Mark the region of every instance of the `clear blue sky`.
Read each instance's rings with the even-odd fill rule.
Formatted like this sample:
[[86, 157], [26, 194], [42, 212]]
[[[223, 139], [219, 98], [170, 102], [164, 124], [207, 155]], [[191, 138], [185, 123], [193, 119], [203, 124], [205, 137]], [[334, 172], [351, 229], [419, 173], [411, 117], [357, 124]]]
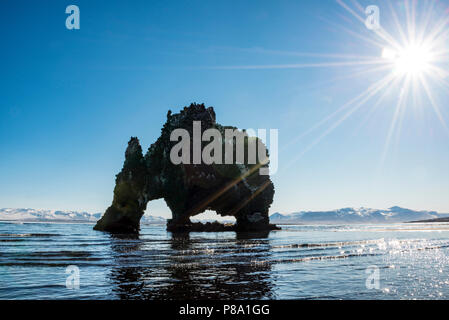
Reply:
[[[427, 99], [421, 99], [418, 107], [404, 108], [400, 134], [395, 134], [384, 162], [380, 164], [392, 117], [398, 90], [393, 90], [379, 106], [375, 107], [376, 99], [370, 100], [315, 145], [315, 140], [332, 125], [332, 121], [293, 143], [296, 138], [374, 83], [379, 74], [362, 73], [355, 77], [347, 77], [364, 70], [361, 66], [291, 68], [284, 65], [353, 61], [324, 55], [350, 55], [380, 57], [381, 49], [349, 32], [354, 32], [369, 40], [373, 33], [333, 0], [307, 1], [20, 1], [3, 0], [0, 4], [1, 43], [0, 58], [1, 73], [0, 86], [0, 207], [23, 207], [103, 212], [111, 202], [115, 176], [121, 168], [129, 136], [139, 136], [144, 150], [158, 137], [168, 109], [175, 112], [192, 102], [202, 102], [215, 108], [218, 122], [243, 128], [279, 128], [279, 172], [273, 178], [276, 190], [272, 211], [288, 212], [358, 206], [384, 208], [396, 205], [418, 209], [428, 209], [449, 212], [449, 138]], [[65, 6], [77, 4], [81, 12], [81, 30], [65, 29]], [[435, 87], [435, 99], [441, 107], [442, 116], [449, 123], [449, 92]], [[392, 25], [385, 1], [360, 1], [362, 6], [378, 4], [381, 9], [381, 23], [387, 27]], [[167, 215], [167, 208], [156, 204], [150, 214]], [[281, 68], [253, 67], [284, 64]]]

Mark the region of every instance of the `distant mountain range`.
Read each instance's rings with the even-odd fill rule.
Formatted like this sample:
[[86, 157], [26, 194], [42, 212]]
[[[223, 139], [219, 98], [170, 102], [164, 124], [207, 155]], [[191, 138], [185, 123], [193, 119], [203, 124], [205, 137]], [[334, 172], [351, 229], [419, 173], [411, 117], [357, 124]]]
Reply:
[[395, 206], [388, 209], [353, 208], [346, 208], [328, 211], [304, 211], [288, 214], [275, 213], [270, 216], [270, 222], [276, 224], [338, 224], [373, 223], [388, 223], [407, 222], [421, 220], [428, 220], [449, 217], [449, 214], [440, 214], [434, 211], [416, 211]]
[[[385, 223], [406, 222], [449, 218], [449, 214], [440, 214], [434, 211], [416, 211], [395, 206], [388, 209], [350, 208], [346, 208], [328, 211], [304, 211], [288, 214], [275, 213], [270, 216], [270, 222], [276, 224], [344, 224], [367, 223]], [[93, 214], [86, 212], [33, 209], [25, 208], [4, 208], [0, 210], [0, 221], [44, 222], [59, 222], [94, 223], [101, 217], [102, 213], [95, 213]], [[142, 224], [165, 224], [167, 219], [160, 217], [145, 215], [141, 219]], [[203, 222], [212, 220], [197, 220]]]
[[[67, 211], [20, 208], [4, 208], [0, 210], [0, 221], [11, 221], [34, 222], [75, 222], [94, 223], [101, 217], [102, 213], [96, 213], [92, 214], [87, 212]], [[166, 224], [166, 218], [144, 215], [141, 221], [144, 224]]]

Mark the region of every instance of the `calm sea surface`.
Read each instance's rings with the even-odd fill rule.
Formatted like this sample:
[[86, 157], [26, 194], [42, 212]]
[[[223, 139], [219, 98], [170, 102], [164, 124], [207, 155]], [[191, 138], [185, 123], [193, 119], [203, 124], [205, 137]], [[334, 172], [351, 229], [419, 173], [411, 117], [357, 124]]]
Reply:
[[[0, 223], [0, 299], [7, 299], [449, 299], [449, 224], [416, 224], [325, 226], [283, 226], [283, 230], [268, 234], [238, 235], [234, 233], [192, 233], [188, 235], [173, 235], [165, 231], [165, 226], [143, 226], [139, 237], [119, 237], [92, 230], [93, 225], [88, 224]], [[79, 289], [66, 287], [66, 278], [77, 274], [66, 273], [68, 265], [79, 268]]]

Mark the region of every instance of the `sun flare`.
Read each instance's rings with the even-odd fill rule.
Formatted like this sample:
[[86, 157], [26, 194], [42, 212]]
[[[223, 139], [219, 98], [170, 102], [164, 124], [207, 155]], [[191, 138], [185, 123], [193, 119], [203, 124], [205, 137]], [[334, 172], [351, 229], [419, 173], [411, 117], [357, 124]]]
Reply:
[[432, 69], [432, 63], [434, 59], [434, 55], [430, 49], [424, 45], [410, 45], [406, 47], [397, 51], [388, 48], [384, 48], [382, 54], [383, 58], [391, 61], [393, 66], [393, 70], [395, 74], [400, 76], [407, 75], [412, 75], [419, 76], [425, 73], [429, 73]]
[[[343, 25], [332, 23], [336, 28], [348, 34], [374, 50], [375, 54], [371, 56], [338, 54], [316, 55], [320, 58], [325, 56], [332, 59], [322, 63], [257, 66], [252, 68], [282, 68], [343, 67], [347, 68], [347, 78], [357, 79], [360, 75], [365, 76], [369, 74], [374, 79], [366, 88], [293, 140], [287, 146], [297, 142], [305, 136], [324, 128], [299, 156], [291, 161], [292, 166], [304, 154], [338, 127], [349, 117], [363, 107], [369, 112], [361, 123], [365, 124], [376, 111], [385, 110], [379, 107], [388, 101], [393, 101], [393, 112], [380, 160], [379, 168], [381, 168], [386, 158], [392, 142], [398, 143], [400, 137], [404, 116], [408, 109], [420, 112], [432, 111], [449, 138], [449, 125], [446, 121], [447, 110], [441, 102], [442, 94], [449, 92], [449, 15], [449, 7], [436, 0], [424, 2], [412, 0], [403, 0], [399, 7], [388, 1], [389, 14], [383, 15], [383, 21], [377, 29], [366, 29], [366, 9], [356, 0], [336, 0], [339, 5], [361, 23], [359, 32]], [[356, 68], [352, 72], [351, 67]]]

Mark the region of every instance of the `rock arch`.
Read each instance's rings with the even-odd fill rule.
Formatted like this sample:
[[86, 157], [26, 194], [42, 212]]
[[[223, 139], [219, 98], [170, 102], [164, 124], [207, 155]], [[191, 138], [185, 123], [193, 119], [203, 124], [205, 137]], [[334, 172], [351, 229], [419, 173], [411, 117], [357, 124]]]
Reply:
[[[269, 223], [268, 211], [274, 197], [274, 186], [268, 175], [259, 175], [258, 167], [268, 166], [268, 163], [245, 164], [184, 164], [174, 165], [170, 160], [170, 150], [177, 143], [170, 141], [170, 133], [177, 128], [184, 128], [192, 134], [192, 121], [201, 121], [201, 131], [214, 128], [222, 132], [227, 128], [215, 122], [215, 113], [212, 107], [207, 108], [202, 104], [192, 104], [177, 114], [172, 114], [170, 110], [160, 136], [156, 142], [152, 144], [144, 157], [138, 138], [133, 136], [128, 143], [123, 168], [117, 176], [112, 203], [93, 229], [118, 233], [138, 233], [139, 223], [149, 201], [163, 198], [172, 212], [172, 219], [168, 220], [167, 231], [223, 231], [227, 230], [244, 231], [264, 231], [278, 228]], [[205, 211], [212, 210], [223, 216], [235, 216], [236, 224], [232, 226], [214, 225], [205, 226], [200, 224], [192, 224], [189, 218]]]

